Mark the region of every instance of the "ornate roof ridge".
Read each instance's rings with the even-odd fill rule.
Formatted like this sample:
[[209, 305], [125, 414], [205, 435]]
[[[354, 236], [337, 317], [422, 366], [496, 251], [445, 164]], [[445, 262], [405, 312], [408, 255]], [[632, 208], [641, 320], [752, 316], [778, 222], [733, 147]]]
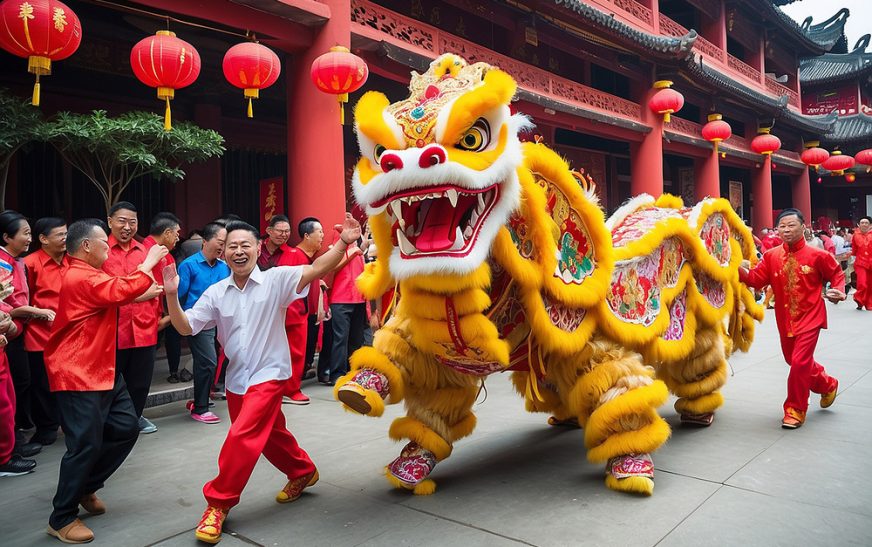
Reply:
[[865, 145], [872, 145], [872, 116], [859, 112], [855, 114], [840, 116], [832, 128], [821, 136], [821, 141], [829, 144], [850, 145], [860, 144]]
[[612, 15], [607, 14], [579, 0], [552, 0], [556, 5], [567, 9], [579, 15], [588, 21], [601, 27], [612, 35], [625, 40], [628, 39], [647, 50], [652, 51], [666, 57], [682, 59], [692, 56], [691, 50], [698, 35], [695, 30], [690, 30], [685, 36], [677, 37], [668, 37], [644, 32], [618, 20]]
[[826, 53], [819, 56], [800, 59], [800, 82], [804, 84], [810, 84], [827, 83], [847, 80], [856, 78], [872, 71], [872, 52], [866, 52], [865, 49], [871, 36], [867, 34], [858, 41], [854, 50], [848, 53]]
[[770, 0], [754, 0], [750, 2], [759, 6], [764, 15], [768, 14], [770, 19], [791, 37], [795, 38], [811, 52], [820, 54], [830, 51], [841, 42], [846, 47], [846, 39], [844, 35], [844, 26], [850, 13], [847, 8], [843, 8], [824, 22], [811, 26], [812, 17], [805, 18], [801, 26]]
[[784, 95], [776, 99], [749, 87], [742, 83], [735, 80], [718, 70], [711, 68], [704, 64], [702, 56], [697, 59], [692, 59], [687, 62], [685, 67], [690, 75], [719, 89], [727, 91], [742, 99], [747, 103], [764, 111], [764, 113], [783, 121], [789, 125], [812, 133], [819, 134], [830, 131], [838, 118], [836, 111], [829, 114], [820, 116], [809, 116], [794, 111], [788, 108], [788, 96]]

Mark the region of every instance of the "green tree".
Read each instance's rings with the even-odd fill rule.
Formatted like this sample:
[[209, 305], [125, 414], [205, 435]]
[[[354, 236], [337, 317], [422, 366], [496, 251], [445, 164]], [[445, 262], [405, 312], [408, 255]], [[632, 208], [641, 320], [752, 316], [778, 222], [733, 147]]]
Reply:
[[0, 89], [0, 210], [5, 210], [5, 195], [9, 165], [16, 152], [22, 147], [39, 138], [40, 129], [43, 122], [41, 111], [37, 108], [32, 106], [29, 99], [25, 101], [11, 95], [4, 89]]
[[55, 119], [41, 125], [41, 137], [55, 146], [63, 158], [84, 174], [97, 188], [103, 197], [107, 210], [118, 201], [129, 184], [138, 177], [150, 176], [157, 180], [166, 179], [176, 182], [184, 179], [185, 173], [179, 166], [224, 154], [223, 137], [213, 130], [204, 129], [187, 122], [177, 122], [171, 131], [164, 130], [162, 117], [148, 112], [129, 112], [111, 118], [101, 109], [88, 114], [60, 112]]

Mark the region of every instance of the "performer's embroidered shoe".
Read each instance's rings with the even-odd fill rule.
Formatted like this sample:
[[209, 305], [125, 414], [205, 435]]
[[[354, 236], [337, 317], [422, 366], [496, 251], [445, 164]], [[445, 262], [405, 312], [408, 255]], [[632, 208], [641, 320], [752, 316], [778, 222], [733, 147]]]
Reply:
[[49, 525], [45, 531], [50, 535], [60, 540], [61, 542], [69, 544], [80, 544], [92, 542], [94, 538], [94, 533], [77, 518], [74, 521], [58, 530], [56, 530]]
[[317, 483], [319, 479], [319, 475], [317, 469], [310, 473], [301, 477], [288, 481], [284, 487], [276, 496], [277, 503], [289, 503], [298, 499], [305, 488], [310, 487]]
[[820, 404], [821, 408], [827, 408], [831, 406], [834, 402], [836, 398], [838, 390], [839, 384], [837, 379], [836, 384], [833, 390], [822, 395], [821, 397]]
[[208, 506], [203, 515], [196, 529], [195, 533], [196, 539], [207, 543], [214, 544], [218, 543], [221, 538], [223, 524], [229, 510], [212, 506]]
[[680, 419], [681, 423], [685, 424], [702, 426], [705, 427], [709, 426], [713, 423], [714, 413], [710, 412], [711, 413], [693, 414], [681, 414]]
[[106, 513], [106, 505], [95, 493], [91, 493], [82, 497], [79, 503], [87, 512], [93, 515], [100, 515]]
[[785, 410], [784, 417], [782, 421], [782, 428], [787, 429], [796, 429], [802, 426], [804, 422], [806, 413], [790, 408]]
[[634, 454], [617, 456], [609, 459], [607, 466], [607, 473], [618, 479], [623, 479], [633, 477], [643, 477], [653, 479], [654, 475], [653, 461], [650, 455], [646, 453], [644, 454]]
[[565, 419], [560, 419], [555, 416], [550, 416], [547, 421], [548, 425], [556, 427], [581, 428], [578, 419], [574, 417]]
[[386, 468], [387, 472], [398, 481], [400, 486], [408, 489], [412, 489], [427, 478], [435, 466], [436, 462], [436, 458], [433, 452], [425, 449], [413, 441], [407, 444], [402, 451], [400, 456], [391, 462]]
[[367, 391], [374, 391], [382, 399], [386, 399], [389, 394], [389, 381], [385, 375], [375, 370], [364, 368], [358, 371], [351, 380], [341, 386], [337, 392], [337, 398], [347, 406], [356, 412], [366, 415], [372, 411], [373, 406], [366, 396]]

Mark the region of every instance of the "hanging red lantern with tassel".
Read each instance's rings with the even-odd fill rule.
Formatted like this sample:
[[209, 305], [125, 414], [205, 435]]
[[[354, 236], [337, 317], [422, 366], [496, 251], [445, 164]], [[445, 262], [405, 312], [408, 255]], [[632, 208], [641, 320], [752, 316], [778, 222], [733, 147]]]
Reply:
[[805, 144], [806, 148], [801, 155], [801, 161], [808, 166], [814, 168], [815, 170], [831, 156], [828, 151], [819, 147], [819, 141], [810, 141]]
[[770, 134], [771, 128], [761, 128], [757, 130], [759, 134], [752, 140], [751, 145], [752, 150], [756, 153], [764, 155], [770, 155], [781, 148], [781, 142], [779, 138], [774, 135]]
[[671, 114], [678, 112], [684, 106], [684, 96], [679, 92], [671, 88], [674, 82], [667, 80], [655, 81], [653, 87], [660, 90], [649, 100], [648, 106], [652, 112], [663, 115], [663, 119], [664, 123], [670, 123], [671, 119]]
[[856, 178], [856, 174], [850, 172], [845, 174], [845, 176], [846, 182], [851, 183], [855, 182]]
[[872, 168], [872, 149], [864, 149], [856, 154], [854, 157], [857, 163], [860, 164], [866, 165], [866, 172], [869, 173]]
[[[719, 143], [729, 138], [732, 134], [731, 126], [725, 121], [723, 121], [721, 114], [710, 114], [708, 117], [708, 122], [702, 129], [701, 134], [704, 139], [714, 144], [714, 153], [718, 154]], [[726, 154], [721, 153], [723, 158]]]
[[81, 43], [82, 33], [80, 21], [74, 12], [66, 5], [56, 0], [32, 0], [22, 1], [5, 0], [0, 5], [0, 47], [14, 55], [28, 59], [28, 72], [34, 74], [36, 79], [32, 97], [32, 104], [38, 107], [40, 103], [40, 76], [51, 75], [51, 62], [66, 59], [76, 51]]
[[132, 49], [130, 59], [132, 68], [137, 78], [146, 85], [156, 88], [158, 99], [166, 102], [164, 127], [166, 131], [172, 130], [170, 102], [174, 97], [175, 90], [183, 88], [193, 83], [199, 75], [201, 64], [199, 53], [192, 45], [176, 37], [175, 33], [163, 30], [138, 42]]
[[835, 150], [832, 154], [826, 161], [822, 163], [822, 167], [827, 170], [832, 172], [831, 174], [838, 176], [843, 175], [845, 170], [849, 169], [854, 166], [855, 162], [854, 158], [849, 155], [844, 155], [840, 150]]
[[238, 44], [230, 48], [226, 53], [223, 60], [222, 67], [225, 78], [233, 85], [244, 90], [244, 96], [248, 101], [247, 117], [253, 118], [252, 100], [259, 98], [259, 91], [273, 85], [277, 80], [281, 71], [281, 64], [278, 56], [270, 49], [256, 42], [248, 42]]
[[340, 123], [344, 125], [344, 104], [348, 99], [348, 94], [357, 90], [365, 83], [368, 77], [368, 67], [363, 59], [353, 54], [346, 48], [342, 46], [336, 46], [331, 48], [329, 52], [320, 56], [313, 62], [310, 73], [312, 81], [320, 91], [337, 95], [337, 99], [340, 104]]

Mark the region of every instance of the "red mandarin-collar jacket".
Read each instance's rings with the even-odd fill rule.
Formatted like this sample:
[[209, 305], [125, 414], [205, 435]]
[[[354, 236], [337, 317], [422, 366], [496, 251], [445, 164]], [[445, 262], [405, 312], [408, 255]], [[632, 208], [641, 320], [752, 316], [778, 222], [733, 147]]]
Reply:
[[[161, 286], [164, 286], [163, 270], [165, 267], [171, 264], [175, 265], [175, 260], [172, 255], [168, 253], [166, 256], [161, 259], [156, 267], [152, 271], [152, 276], [157, 284]], [[148, 301], [154, 303], [158, 319], [160, 319], [163, 314], [164, 308], [164, 298], [161, 296]], [[146, 251], [157, 244], [157, 243], [153, 236], [150, 235], [143, 240], [142, 244]]]
[[765, 252], [760, 262], [749, 272], [740, 268], [740, 281], [751, 287], [760, 289], [770, 284], [774, 292], [776, 320], [780, 332], [784, 335], [791, 337], [819, 328], [827, 328], [826, 308], [822, 296], [822, 289], [825, 282], [829, 282], [833, 288], [845, 292], [845, 277], [834, 256], [826, 251], [807, 245], [804, 239], [789, 247], [786, 243]]
[[854, 268], [872, 268], [872, 230], [864, 234], [858, 229], [854, 231], [851, 241], [851, 253], [855, 258]]
[[[63, 276], [69, 267], [69, 258], [64, 254], [60, 265], [47, 253], [42, 248], [24, 258], [27, 282], [30, 291], [30, 301], [33, 306], [57, 312], [59, 303], [59, 294]], [[24, 345], [26, 350], [32, 352], [40, 352], [44, 350], [53, 322], [42, 320], [32, 320], [28, 325], [24, 337]]]
[[115, 377], [115, 356], [118, 307], [131, 302], [146, 291], [153, 282], [149, 276], [140, 271], [121, 277], [112, 276], [91, 266], [82, 260], [71, 257], [69, 267], [62, 281], [59, 298], [61, 302], [48, 340], [45, 347], [45, 364], [51, 391], [102, 391], [112, 389]]
[[[117, 335], [117, 349], [126, 349], [153, 346], [157, 344], [157, 326], [160, 318], [158, 298], [142, 302], [133, 302], [119, 308], [118, 312]], [[101, 269], [112, 276], [123, 277], [135, 272], [137, 268], [144, 260], [147, 254], [147, 248], [141, 243], [131, 239], [129, 249], [125, 251], [114, 236], [110, 235], [107, 240], [110, 247], [108, 258]]]

